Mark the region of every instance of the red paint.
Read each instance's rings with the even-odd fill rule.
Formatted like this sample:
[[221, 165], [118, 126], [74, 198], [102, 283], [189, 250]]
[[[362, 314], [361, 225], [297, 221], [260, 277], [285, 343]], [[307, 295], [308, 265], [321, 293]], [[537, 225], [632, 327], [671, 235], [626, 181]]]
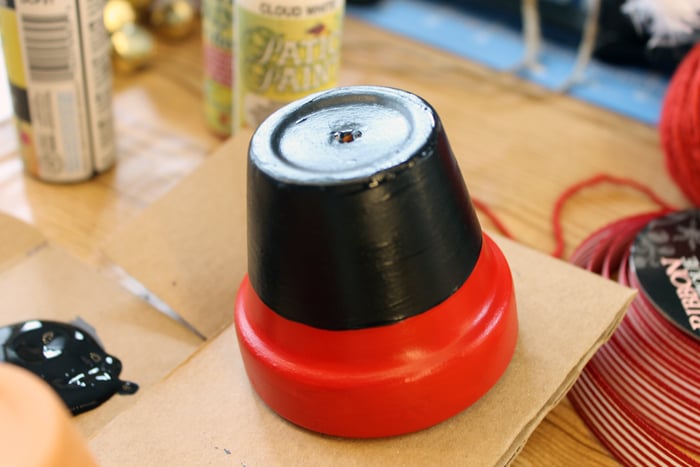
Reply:
[[389, 436], [412, 432], [432, 426], [464, 410], [486, 393], [501, 377], [514, 353], [518, 329], [513, 283], [507, 262], [495, 243], [485, 235], [479, 260], [467, 281], [449, 298], [426, 312], [391, 325], [346, 331], [328, 331], [287, 320], [268, 308], [258, 297], [246, 277], [241, 284], [236, 301], [235, 320], [241, 352], [249, 379], [260, 397], [281, 416], [300, 426], [326, 434], [362, 438]]

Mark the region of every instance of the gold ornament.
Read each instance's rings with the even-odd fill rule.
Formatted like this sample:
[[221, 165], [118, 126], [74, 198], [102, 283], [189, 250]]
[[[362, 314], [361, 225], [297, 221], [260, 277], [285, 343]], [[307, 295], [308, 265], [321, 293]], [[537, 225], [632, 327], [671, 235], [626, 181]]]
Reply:
[[152, 34], [145, 28], [135, 23], [130, 23], [125, 25], [120, 29], [112, 34], [111, 39], [113, 53], [112, 53], [114, 68], [119, 71], [131, 72], [147, 66], [155, 55], [155, 45]]
[[183, 0], [166, 0], [157, 3], [153, 6], [150, 16], [150, 24], [159, 35], [169, 39], [182, 39], [188, 36], [194, 30], [195, 22], [195, 10], [190, 2]]
[[112, 34], [122, 28], [126, 24], [135, 22], [137, 18], [137, 14], [132, 4], [127, 0], [108, 0], [104, 7], [103, 16], [105, 27], [110, 34]]

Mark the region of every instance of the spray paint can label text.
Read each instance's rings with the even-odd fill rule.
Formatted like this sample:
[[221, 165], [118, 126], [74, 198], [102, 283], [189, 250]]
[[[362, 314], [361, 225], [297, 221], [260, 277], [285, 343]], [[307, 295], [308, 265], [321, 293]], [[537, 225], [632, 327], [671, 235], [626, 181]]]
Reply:
[[336, 0], [294, 1], [265, 2], [250, 0], [238, 2], [234, 14], [237, 43], [236, 66], [237, 79], [235, 111], [238, 125], [256, 126], [272, 112], [283, 105], [312, 93], [331, 88], [337, 85], [340, 62], [340, 53], [344, 2]]
[[3, 48], [6, 61], [21, 155], [28, 172], [45, 181], [66, 182], [83, 180], [112, 166], [115, 158], [112, 106], [112, 75], [108, 37], [102, 18], [104, 0], [1, 0], [0, 5], [0, 19], [3, 36]]

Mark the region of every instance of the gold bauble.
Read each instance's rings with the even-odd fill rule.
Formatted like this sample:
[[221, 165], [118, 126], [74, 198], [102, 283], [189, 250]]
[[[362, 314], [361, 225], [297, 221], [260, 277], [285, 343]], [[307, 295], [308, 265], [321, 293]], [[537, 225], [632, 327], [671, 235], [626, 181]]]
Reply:
[[111, 35], [112, 53], [113, 63], [116, 71], [129, 72], [137, 70], [146, 66], [150, 63], [155, 54], [155, 44], [152, 34], [145, 28], [135, 23], [129, 23]]
[[195, 10], [191, 3], [186, 0], [167, 0], [157, 2], [152, 8], [150, 16], [150, 24], [155, 30], [157, 34], [169, 39], [182, 39], [188, 36], [194, 30], [195, 22]]
[[106, 29], [111, 34], [120, 29], [126, 24], [135, 22], [137, 18], [137, 14], [135, 9], [131, 3], [127, 0], [108, 0], [104, 7], [103, 18]]

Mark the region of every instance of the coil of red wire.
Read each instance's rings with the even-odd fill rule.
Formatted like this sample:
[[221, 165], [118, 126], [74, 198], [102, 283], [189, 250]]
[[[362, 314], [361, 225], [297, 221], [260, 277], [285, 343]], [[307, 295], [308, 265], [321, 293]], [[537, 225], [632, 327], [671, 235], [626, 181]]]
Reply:
[[[644, 239], [642, 232], [654, 232], [654, 225], [668, 218], [665, 211], [626, 218], [610, 224], [590, 235], [573, 253], [570, 261], [584, 268], [639, 290], [622, 321], [612, 336], [591, 359], [570, 392], [569, 397], [576, 410], [605, 447], [624, 465], [700, 465], [693, 455], [700, 455], [700, 342], [670, 322], [652, 301], [640, 282], [638, 271], [630, 257], [634, 245]], [[700, 209], [671, 214], [700, 220]]]
[[[552, 214], [552, 224], [555, 241], [553, 256], [562, 257], [565, 248], [561, 220], [563, 209], [568, 200], [582, 190], [604, 183], [630, 187], [645, 195], [661, 209], [657, 211], [625, 218], [604, 226], [585, 239], [572, 254], [570, 261], [578, 266], [639, 291], [613, 335], [597, 352], [587, 364], [569, 394], [572, 404], [588, 427], [616, 459], [625, 465], [661, 465], [700, 466], [700, 385], [700, 330], [682, 331], [668, 319], [668, 312], [654, 300], [658, 295], [658, 283], [649, 284], [646, 276], [641, 279], [639, 273], [645, 273], [643, 261], [635, 267], [632, 253], [636, 243], [638, 253], [648, 247], [657, 248], [656, 257], [674, 252], [673, 241], [686, 240], [693, 253], [690, 263], [697, 263], [693, 278], [688, 276], [683, 286], [694, 285], [694, 298], [688, 302], [700, 325], [700, 209], [681, 211], [665, 202], [648, 187], [631, 179], [604, 174], [598, 174], [570, 186], [557, 199]], [[477, 206], [504, 236], [514, 238], [485, 203], [478, 202]], [[660, 231], [654, 228], [657, 224], [666, 227]], [[669, 231], [669, 226], [676, 228], [676, 233]], [[641, 254], [642, 260], [650, 259]]]

